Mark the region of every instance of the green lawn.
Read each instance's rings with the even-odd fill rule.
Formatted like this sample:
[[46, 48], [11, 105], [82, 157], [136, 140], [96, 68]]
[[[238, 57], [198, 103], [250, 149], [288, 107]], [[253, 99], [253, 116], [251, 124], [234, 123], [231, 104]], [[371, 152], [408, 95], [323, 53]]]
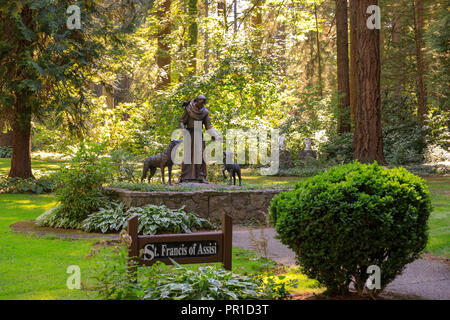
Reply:
[[[66, 281], [69, 274], [66, 274], [67, 266], [76, 265], [80, 267], [82, 281], [91, 285], [92, 266], [93, 260], [86, 258], [92, 247], [98, 240], [85, 240], [81, 239], [73, 240], [44, 236], [34, 236], [14, 233], [9, 226], [14, 222], [36, 218], [43, 212], [56, 204], [54, 195], [42, 195], [4, 194], [0, 197], [0, 299], [89, 299], [95, 297], [95, 293], [81, 290], [69, 290], [66, 286]], [[269, 268], [277, 267], [274, 263], [269, 260], [259, 257], [251, 251], [233, 248], [233, 271], [245, 274], [252, 274], [265, 271]]]
[[84, 258], [91, 248], [93, 241], [79, 240], [59, 240], [13, 233], [9, 226], [14, 222], [29, 219], [34, 219], [44, 211], [55, 205], [55, 197], [50, 195], [28, 195], [15, 194], [11, 195], [0, 195], [0, 299], [87, 299], [86, 293], [80, 290], [70, 290], [65, 286], [67, 277], [66, 270], [69, 265], [80, 265], [83, 280], [83, 273], [89, 270], [88, 260]]
[[[46, 159], [48, 160], [32, 160], [32, 169], [35, 170], [42, 170], [51, 171], [58, 170], [61, 166], [65, 166], [69, 162], [64, 160], [50, 159]], [[0, 177], [7, 175], [9, 173], [10, 167], [11, 159], [0, 158]]]
[[434, 255], [450, 258], [450, 177], [429, 177], [424, 179], [426, 180], [431, 194], [432, 203], [434, 208], [429, 220], [429, 240], [426, 251]]
[[[82, 281], [86, 281], [91, 273], [91, 261], [85, 258], [94, 243], [98, 240], [62, 240], [49, 237], [30, 236], [14, 233], [9, 226], [16, 221], [34, 219], [46, 210], [55, 205], [55, 199], [53, 195], [45, 195], [1, 194], [0, 202], [0, 299], [87, 299], [93, 297], [82, 290], [69, 290], [66, 286], [67, 277], [66, 270], [69, 265], [80, 265]], [[450, 257], [450, 177], [431, 177], [426, 179], [431, 193], [434, 210], [429, 220], [430, 238], [426, 251], [436, 255]], [[256, 260], [253, 254], [239, 249], [233, 249], [233, 270], [238, 272], [247, 273], [259, 272], [264, 266], [264, 261]], [[289, 185], [303, 178], [287, 177], [258, 177], [248, 176], [244, 175], [243, 180], [258, 184], [268, 184], [275, 183]], [[57, 169], [62, 161], [33, 161], [33, 168]], [[9, 160], [0, 158], [0, 175], [8, 172]]]

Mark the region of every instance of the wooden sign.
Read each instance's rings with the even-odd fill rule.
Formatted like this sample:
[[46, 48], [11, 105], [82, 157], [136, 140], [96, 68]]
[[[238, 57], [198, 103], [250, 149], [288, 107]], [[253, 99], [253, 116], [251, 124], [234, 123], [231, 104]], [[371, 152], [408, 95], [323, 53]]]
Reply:
[[129, 249], [128, 256], [139, 265], [149, 266], [153, 264], [157, 261], [161, 261], [167, 264], [171, 264], [170, 258], [180, 264], [208, 263], [213, 262], [222, 262], [225, 269], [231, 270], [232, 266], [232, 218], [224, 213], [222, 216], [222, 230], [214, 232], [198, 232], [187, 234], [140, 235], [138, 235], [138, 215], [135, 215], [128, 219], [128, 233], [131, 238], [131, 245]]

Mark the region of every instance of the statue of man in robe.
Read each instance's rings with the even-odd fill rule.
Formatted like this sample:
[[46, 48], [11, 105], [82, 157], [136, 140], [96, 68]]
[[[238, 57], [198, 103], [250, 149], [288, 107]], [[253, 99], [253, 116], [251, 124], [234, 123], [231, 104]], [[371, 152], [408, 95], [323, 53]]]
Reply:
[[191, 159], [190, 163], [186, 163], [183, 160], [181, 174], [179, 182], [195, 182], [208, 183], [206, 179], [207, 172], [206, 165], [203, 154], [206, 146], [202, 133], [203, 125], [210, 134], [213, 140], [215, 140], [217, 134], [211, 123], [208, 109], [205, 108], [206, 98], [204, 95], [200, 95], [188, 103], [180, 120], [180, 125], [181, 129], [185, 129], [190, 136], [190, 139], [184, 139], [184, 153], [190, 148]]

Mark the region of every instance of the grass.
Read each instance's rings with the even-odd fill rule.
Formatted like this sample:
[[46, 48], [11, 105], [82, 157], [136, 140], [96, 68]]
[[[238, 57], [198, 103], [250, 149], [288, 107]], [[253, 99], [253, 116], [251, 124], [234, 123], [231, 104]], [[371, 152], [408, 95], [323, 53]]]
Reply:
[[13, 233], [9, 225], [17, 221], [35, 218], [43, 212], [56, 204], [54, 196], [48, 195], [31, 195], [16, 194], [12, 195], [0, 195], [0, 252], [0, 299], [87, 299], [86, 292], [79, 290], [69, 290], [66, 286], [67, 275], [66, 270], [69, 265], [79, 265], [83, 273], [89, 270], [89, 265], [85, 257], [93, 243], [93, 240], [61, 240]]
[[[69, 162], [65, 160], [52, 159], [40, 160], [33, 159], [32, 162], [32, 167], [33, 171], [39, 170], [54, 171], [58, 170], [61, 166], [66, 166]], [[11, 159], [0, 158], [0, 177], [8, 175], [10, 168]]]
[[450, 258], [450, 181], [450, 177], [426, 177], [425, 180], [426, 180], [431, 194], [431, 198], [434, 209], [429, 219], [429, 240], [425, 251], [437, 256], [448, 258]]

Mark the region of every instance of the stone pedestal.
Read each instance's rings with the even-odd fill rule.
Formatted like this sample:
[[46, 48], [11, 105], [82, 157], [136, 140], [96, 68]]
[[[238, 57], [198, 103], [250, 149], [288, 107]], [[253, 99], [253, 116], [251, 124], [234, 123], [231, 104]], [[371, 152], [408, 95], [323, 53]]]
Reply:
[[104, 188], [109, 192], [109, 196], [124, 203], [127, 208], [132, 207], [141, 207], [150, 204], [159, 205], [163, 204], [169, 208], [176, 209], [186, 206], [184, 210], [194, 212], [200, 216], [214, 222], [220, 222], [223, 211], [232, 216], [233, 222], [237, 224], [245, 222], [252, 218], [264, 223], [267, 220], [268, 208], [273, 197], [284, 190], [267, 189], [263, 190], [234, 190], [230, 187], [230, 191], [226, 190], [201, 189], [189, 191], [159, 191], [147, 192], [133, 191], [116, 188]]

